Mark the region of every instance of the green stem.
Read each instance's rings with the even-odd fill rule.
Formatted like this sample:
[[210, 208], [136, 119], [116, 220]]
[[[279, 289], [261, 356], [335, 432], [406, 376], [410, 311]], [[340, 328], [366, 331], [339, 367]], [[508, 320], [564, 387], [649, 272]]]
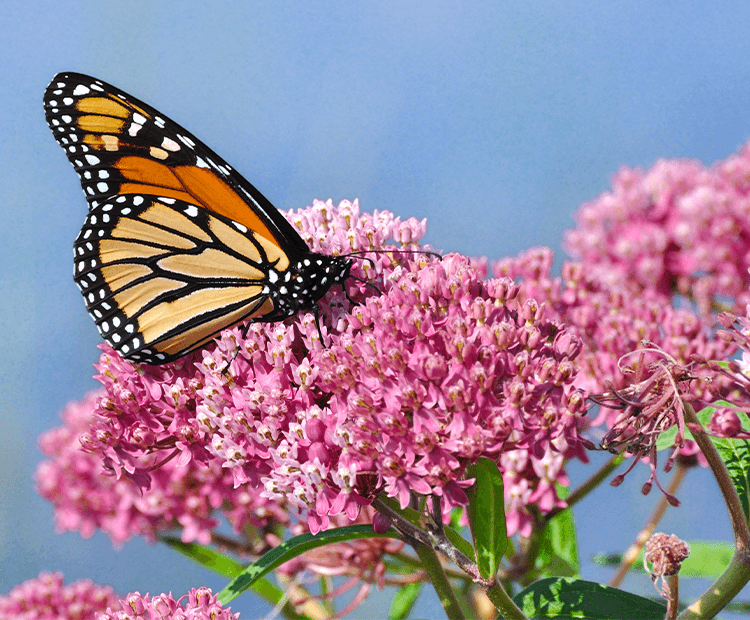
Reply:
[[449, 620], [465, 620], [465, 617], [455, 593], [443, 570], [442, 566], [434, 550], [428, 546], [413, 539], [409, 541], [421, 562], [422, 568], [426, 571], [444, 609]]
[[499, 612], [499, 617], [505, 620], [529, 620], [518, 607], [517, 607], [505, 589], [498, 583], [493, 586], [484, 588], [485, 592], [490, 600]]
[[[712, 618], [732, 600], [750, 580], [750, 551], [748, 547], [749, 532], [748, 525], [738, 496], [725, 465], [712, 441], [705, 433], [693, 431], [693, 437], [703, 453], [716, 479], [727, 506], [734, 533], [736, 550], [729, 566], [701, 597], [680, 614], [680, 620]], [[699, 428], [701, 424], [690, 403], [683, 403], [685, 421]]]
[[[718, 451], [707, 434], [703, 432], [693, 432], [693, 437], [706, 459], [717, 482], [726, 504], [729, 514], [735, 538], [735, 545], [739, 551], [747, 551], [750, 546], [750, 530], [738, 495], [728, 471]], [[692, 424], [697, 428], [703, 427], [690, 403], [683, 403], [685, 421]]]

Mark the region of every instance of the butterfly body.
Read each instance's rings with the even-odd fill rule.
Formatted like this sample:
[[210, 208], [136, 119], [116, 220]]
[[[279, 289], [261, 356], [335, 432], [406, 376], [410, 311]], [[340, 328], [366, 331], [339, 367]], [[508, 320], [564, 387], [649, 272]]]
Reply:
[[81, 74], [63, 73], [54, 78], [44, 95], [46, 116], [50, 127], [78, 174], [89, 205], [89, 213], [74, 246], [74, 277], [101, 334], [121, 355], [133, 361], [161, 365], [209, 343], [221, 330], [242, 321], [270, 322], [282, 320], [305, 310], [317, 312], [317, 303], [334, 284], [342, 284], [349, 276], [351, 260], [312, 252], [287, 220], [257, 190], [197, 138], [149, 106], [103, 82]]

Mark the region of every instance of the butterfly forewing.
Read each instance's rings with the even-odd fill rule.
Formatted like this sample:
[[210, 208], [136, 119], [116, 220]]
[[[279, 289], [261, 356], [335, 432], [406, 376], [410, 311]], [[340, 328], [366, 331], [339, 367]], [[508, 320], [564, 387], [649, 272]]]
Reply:
[[77, 73], [60, 73], [52, 80], [44, 95], [45, 112], [48, 124], [79, 175], [84, 192], [92, 208], [112, 196], [126, 194], [150, 194], [175, 198], [215, 211], [273, 240], [287, 252], [305, 252], [310, 250], [287, 221], [262, 194], [208, 147], [181, 126], [141, 101], [100, 80]]
[[95, 78], [73, 73], [58, 73], [45, 92], [44, 103], [48, 123], [79, 176], [89, 204], [89, 214], [74, 245], [75, 263], [74, 277], [102, 336], [122, 355], [133, 361], [160, 365], [205, 345], [224, 328], [244, 320], [277, 321], [307, 310], [317, 310], [317, 303], [332, 285], [348, 278], [351, 261], [312, 253], [293, 227], [256, 189], [199, 140], [150, 106]]

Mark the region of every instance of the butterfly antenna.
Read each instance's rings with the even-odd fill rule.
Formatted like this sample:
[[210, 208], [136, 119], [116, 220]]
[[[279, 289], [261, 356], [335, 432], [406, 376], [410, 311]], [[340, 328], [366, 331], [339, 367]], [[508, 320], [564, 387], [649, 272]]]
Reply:
[[224, 375], [229, 379], [229, 369], [231, 365], [235, 360], [237, 358], [240, 351], [240, 346], [237, 344], [235, 350], [230, 360], [227, 361], [224, 367], [220, 373]]
[[[405, 249], [404, 248], [398, 249], [384, 249], [361, 250], [353, 251], [341, 256], [345, 257], [362, 255], [367, 253], [384, 254], [392, 253], [411, 254], [419, 254], [442, 260], [443, 256], [439, 253], [427, 250]], [[362, 259], [370, 262], [374, 268], [374, 262], [370, 258], [362, 256]]]

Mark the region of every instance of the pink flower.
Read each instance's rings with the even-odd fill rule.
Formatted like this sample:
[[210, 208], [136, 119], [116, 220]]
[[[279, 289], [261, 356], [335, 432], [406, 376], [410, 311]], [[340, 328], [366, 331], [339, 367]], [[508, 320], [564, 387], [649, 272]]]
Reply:
[[[712, 328], [712, 321], [687, 309], [675, 308], [671, 300], [653, 290], [645, 289], [637, 294], [628, 291], [624, 285], [602, 281], [597, 274], [580, 263], [564, 262], [561, 277], [554, 278], [550, 275], [554, 256], [548, 248], [536, 248], [516, 257], [499, 261], [493, 265], [493, 273], [520, 279], [519, 297], [544, 302], [551, 317], [567, 326], [567, 334], [577, 337], [573, 344], [582, 343], [582, 350], [575, 360], [579, 369], [574, 385], [591, 393], [599, 393], [626, 388], [630, 384], [631, 376], [624, 371], [619, 360], [641, 347], [642, 340], [652, 342], [679, 364], [687, 366], [697, 357], [708, 359], [728, 359], [736, 350], [736, 345], [718, 336]], [[710, 402], [725, 395], [732, 382], [713, 371], [696, 374], [690, 385], [690, 392], [694, 397]], [[602, 409], [597, 418], [588, 421], [592, 425], [613, 424], [616, 416], [611, 410]], [[557, 345], [561, 347], [570, 347], [566, 336], [560, 336]]]
[[[176, 460], [165, 462], [151, 472], [151, 487], [143, 492], [126, 477], [118, 478], [103, 471], [101, 454], [82, 451], [79, 439], [97, 420], [105, 392], [101, 390], [89, 394], [84, 401], [70, 403], [62, 413], [65, 426], [47, 431], [39, 440], [41, 450], [52, 459], [39, 464], [36, 475], [38, 492], [55, 505], [56, 528], [59, 532], [78, 531], [85, 537], [89, 537], [98, 529], [107, 533], [118, 547], [132, 536], [141, 535], [154, 542], [159, 533], [175, 527], [180, 527], [183, 541], [208, 544], [218, 522], [214, 514], [219, 508], [238, 532], [249, 525], [261, 528], [288, 521], [287, 512], [276, 503], [264, 498], [250, 488], [234, 488], [232, 475], [217, 462], [178, 464]], [[140, 463], [144, 469], [159, 461], [158, 455], [142, 456]]]
[[148, 594], [142, 595], [138, 592], [134, 592], [107, 608], [105, 612], [96, 614], [96, 620], [132, 620], [135, 616], [146, 618], [168, 618], [172, 620], [236, 620], [240, 617], [239, 613], [233, 614], [229, 608], [224, 608], [208, 587], [195, 588], [179, 599], [174, 599], [171, 593], [152, 596]]
[[[510, 480], [521, 476], [545, 507], [559, 504], [550, 481], [565, 474], [561, 464], [569, 457], [586, 458], [577, 428], [586, 400], [573, 386], [576, 373], [573, 363], [581, 348], [576, 336], [548, 316], [546, 307], [526, 298], [517, 299], [518, 287], [506, 279], [484, 281], [485, 269], [460, 255], [449, 255], [441, 261], [426, 255], [408, 253], [418, 245], [368, 255], [368, 260], [356, 261], [351, 274], [374, 284], [370, 287], [354, 280], [346, 284], [350, 301], [339, 287], [329, 292], [320, 304], [322, 344], [312, 312], [275, 325], [252, 324], [243, 338], [241, 326], [226, 330], [217, 343], [167, 366], [136, 368], [105, 347], [98, 368], [106, 393], [96, 408], [93, 427], [82, 440], [88, 452], [99, 455], [114, 473], [144, 486], [156, 484], [161, 468], [194, 467], [225, 472], [237, 489], [259, 489], [268, 501], [299, 508], [313, 533], [328, 526], [331, 518], [341, 513], [354, 520], [360, 508], [382, 492], [406, 505], [412, 493], [442, 495], [448, 507], [466, 503], [464, 467], [483, 455], [500, 462], [505, 451], [529, 450], [532, 460], [552, 459], [558, 465], [547, 471], [543, 489], [532, 465], [524, 472], [507, 472]], [[334, 206], [330, 201], [288, 215], [313, 250], [344, 253], [353, 249], [382, 249], [390, 238], [414, 244], [424, 232], [424, 222], [402, 221], [388, 213], [360, 214], [356, 202]], [[205, 492], [216, 507], [227, 493], [224, 479]], [[202, 536], [210, 523], [196, 520], [192, 536]], [[227, 374], [221, 372], [240, 349]], [[528, 504], [517, 506], [527, 516]]]
[[[728, 359], [737, 348], [731, 338], [722, 338], [713, 330], [709, 319], [686, 309], [675, 309], [671, 299], [652, 289], [644, 289], [636, 293], [628, 290], [625, 283], [601, 279], [603, 274], [585, 264], [568, 262], [563, 264], [562, 277], [552, 278], [553, 253], [545, 248], [535, 248], [517, 257], [497, 262], [492, 267], [494, 275], [515, 277], [520, 281], [519, 298], [544, 302], [550, 317], [568, 327], [565, 335], [558, 335], [557, 346], [566, 351], [582, 345], [581, 353], [574, 355], [578, 372], [574, 379], [575, 386], [592, 394], [601, 394], [598, 415], [588, 421], [594, 433], [606, 438], [606, 443], [612, 445], [613, 438], [633, 444], [642, 436], [638, 433], [631, 436], [630, 421], [643, 425], [643, 432], [655, 430], [649, 426], [659, 418], [648, 419], [641, 413], [631, 420], [632, 409], [621, 398], [637, 401], [642, 409], [651, 390], [661, 389], [661, 383], [640, 386], [644, 379], [634, 381], [635, 373], [651, 375], [650, 364], [669, 359], [673, 368], [689, 369], [681, 374], [690, 377], [690, 381], [679, 381], [671, 392], [673, 399], [712, 402], [736, 390], [734, 378], [722, 374], [721, 369], [695, 365], [699, 359]], [[693, 441], [682, 441], [681, 434], [674, 455], [691, 456], [698, 451]], [[645, 340], [661, 353], [649, 353], [642, 359], [632, 356], [633, 352], [642, 348]], [[639, 456], [647, 456], [655, 436], [649, 436], [648, 441], [632, 452]], [[660, 409], [659, 398], [651, 400], [653, 416], [660, 415], [675, 409]], [[651, 480], [655, 480], [655, 462], [651, 461]], [[537, 492], [529, 497], [542, 500]], [[750, 393], [744, 402], [750, 406]]]
[[89, 620], [96, 612], [100, 612], [117, 603], [117, 598], [110, 586], [99, 586], [88, 580], [81, 580], [64, 586], [62, 574], [42, 572], [37, 578], [31, 579], [17, 586], [6, 595], [0, 597], [0, 618], [19, 620], [58, 620], [62, 618], [69, 620]]
[[585, 270], [600, 281], [608, 283], [620, 282], [624, 288], [637, 295], [644, 290], [652, 290], [667, 298], [677, 293], [694, 300], [702, 314], [714, 310], [728, 299], [733, 300], [735, 311], [744, 307], [750, 294], [750, 189], [748, 181], [750, 166], [750, 142], [738, 153], [708, 169], [696, 161], [678, 160], [659, 160], [647, 171], [622, 167], [612, 181], [612, 190], [580, 208], [577, 215], [578, 227], [566, 235], [567, 250], [582, 261]]

